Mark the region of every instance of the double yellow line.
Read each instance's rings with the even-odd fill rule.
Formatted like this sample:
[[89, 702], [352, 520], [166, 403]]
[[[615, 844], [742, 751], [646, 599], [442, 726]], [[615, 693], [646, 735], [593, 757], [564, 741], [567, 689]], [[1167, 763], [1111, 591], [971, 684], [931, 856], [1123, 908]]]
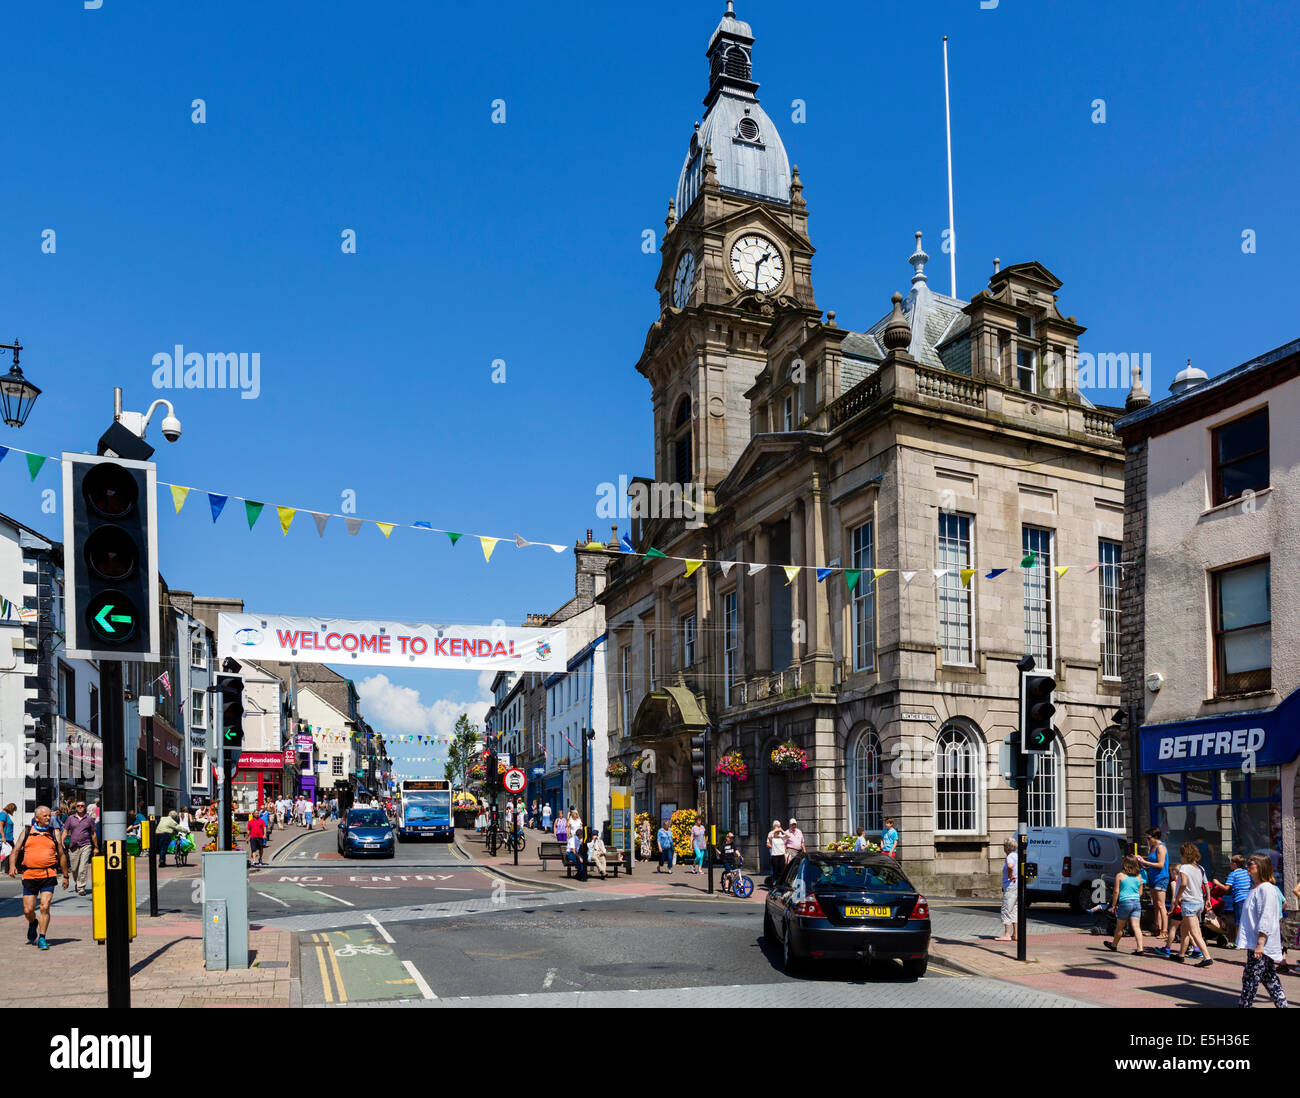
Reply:
[[[328, 1005], [335, 1002], [346, 1003], [348, 999], [334, 951], [329, 941], [328, 934], [313, 934], [310, 939], [315, 946], [321, 977], [325, 1001]], [[330, 975], [331, 971], [337, 988], [337, 1001], [331, 986]]]

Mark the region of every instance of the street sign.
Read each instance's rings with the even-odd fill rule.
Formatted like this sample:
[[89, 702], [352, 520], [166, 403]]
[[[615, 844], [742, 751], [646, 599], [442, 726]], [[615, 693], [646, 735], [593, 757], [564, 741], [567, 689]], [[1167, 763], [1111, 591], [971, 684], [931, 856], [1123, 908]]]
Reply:
[[107, 857], [107, 869], [111, 871], [117, 871], [122, 869], [125, 843], [121, 840], [107, 840], [105, 844]]
[[516, 794], [520, 793], [525, 789], [527, 782], [527, 777], [523, 769], [511, 768], [503, 775], [503, 785], [508, 792]]
[[537, 766], [532, 769], [533, 776], [542, 776], [544, 773], [544, 767], [540, 766]]

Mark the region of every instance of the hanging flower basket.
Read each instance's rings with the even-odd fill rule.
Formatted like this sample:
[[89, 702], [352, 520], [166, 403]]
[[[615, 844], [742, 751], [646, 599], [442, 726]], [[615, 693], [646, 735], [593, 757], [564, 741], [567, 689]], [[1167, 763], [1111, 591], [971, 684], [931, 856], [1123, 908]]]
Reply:
[[788, 741], [779, 745], [771, 752], [770, 761], [774, 769], [784, 771], [797, 771], [807, 769], [808, 765], [807, 753], [792, 742]]
[[477, 763], [470, 766], [468, 770], [468, 777], [471, 782], [478, 782], [483, 780], [486, 775], [486, 768], [484, 763]]
[[627, 763], [615, 761], [609, 764], [606, 771], [607, 776], [616, 779], [624, 779], [630, 774], [630, 769]]
[[748, 774], [748, 767], [739, 751], [734, 751], [722, 756], [715, 769], [717, 774], [726, 777], [730, 777], [738, 781], [746, 781]]

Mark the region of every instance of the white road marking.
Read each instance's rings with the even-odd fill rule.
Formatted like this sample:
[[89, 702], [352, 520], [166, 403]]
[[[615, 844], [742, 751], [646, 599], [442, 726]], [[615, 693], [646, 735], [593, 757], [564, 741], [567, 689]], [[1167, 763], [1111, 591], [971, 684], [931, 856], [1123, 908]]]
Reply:
[[345, 900], [319, 890], [311, 890], [315, 893], [350, 907], [354, 907], [355, 905]]
[[391, 936], [373, 915], [366, 913], [364, 918], [377, 928], [384, 941], [390, 945], [395, 944], [395, 940]]
[[437, 999], [437, 997], [412, 962], [408, 960], [404, 960], [402, 964], [414, 980], [422, 995], [427, 1000]]
[[275, 897], [263, 892], [257, 892], [258, 895], [271, 900], [286, 907], [292, 906], [276, 897]]
[[547, 971], [543, 985], [543, 991], [550, 988], [557, 973], [557, 970], [552, 968]]
[[434, 886], [434, 890], [455, 891], [472, 891], [472, 889], [465, 887], [439, 886]]
[[360, 888], [370, 890], [396, 890], [400, 886], [359, 886]]

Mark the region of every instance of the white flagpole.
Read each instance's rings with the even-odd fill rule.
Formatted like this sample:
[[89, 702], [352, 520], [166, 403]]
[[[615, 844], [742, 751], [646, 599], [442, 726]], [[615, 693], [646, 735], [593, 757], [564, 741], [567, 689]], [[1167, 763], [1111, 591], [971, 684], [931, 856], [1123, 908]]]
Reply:
[[945, 110], [947, 146], [948, 194], [950, 270], [951, 280], [951, 297], [957, 298], [956, 271], [956, 249], [953, 194], [951, 128], [949, 90], [948, 54], [947, 45], [948, 39], [945, 34], [943, 41], [945, 93]]

